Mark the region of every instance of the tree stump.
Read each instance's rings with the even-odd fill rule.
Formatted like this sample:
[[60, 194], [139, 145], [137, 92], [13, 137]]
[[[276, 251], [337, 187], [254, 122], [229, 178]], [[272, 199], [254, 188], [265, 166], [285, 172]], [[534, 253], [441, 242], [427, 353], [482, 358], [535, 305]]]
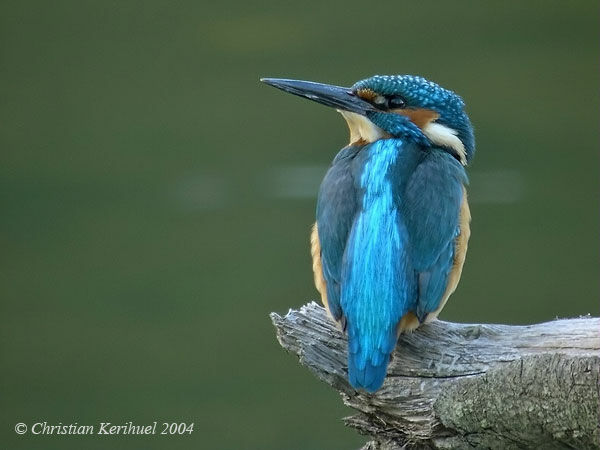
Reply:
[[299, 356], [300, 363], [308, 367], [319, 378], [340, 392], [343, 402], [358, 411], [357, 415], [343, 419], [346, 424], [371, 437], [363, 449], [455, 449], [476, 448], [503, 449], [544, 448], [600, 449], [600, 318], [584, 317], [525, 326], [482, 324], [463, 324], [438, 321], [424, 325], [414, 332], [400, 337], [383, 388], [373, 394], [354, 390], [347, 381], [347, 339], [322, 307], [313, 302], [297, 310], [291, 310], [283, 317], [275, 313], [270, 314], [280, 344], [287, 350]]

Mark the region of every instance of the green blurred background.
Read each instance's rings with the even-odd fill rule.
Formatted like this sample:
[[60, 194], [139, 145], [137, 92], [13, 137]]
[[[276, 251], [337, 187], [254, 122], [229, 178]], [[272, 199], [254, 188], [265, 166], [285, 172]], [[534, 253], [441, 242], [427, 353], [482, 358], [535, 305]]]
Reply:
[[[147, 1], [3, 1], [0, 5], [0, 178], [2, 185], [1, 355], [2, 445], [12, 449], [90, 448], [355, 449], [366, 439], [343, 427], [340, 417], [350, 414], [335, 394], [278, 347], [268, 315], [315, 299], [308, 246], [318, 183], [332, 157], [347, 140], [346, 126], [334, 112], [259, 84], [260, 76], [291, 77], [346, 85], [376, 73], [420, 73], [463, 95], [476, 130], [478, 152], [471, 168], [472, 240], [461, 285], [441, 316], [452, 321], [526, 323], [598, 312], [599, 184], [598, 1], [463, 2], [261, 2], [167, 2]], [[121, 423], [131, 420], [139, 424], [155, 421], [195, 422], [192, 436], [18, 436], [12, 429], [17, 422], [97, 424], [100, 420]]]

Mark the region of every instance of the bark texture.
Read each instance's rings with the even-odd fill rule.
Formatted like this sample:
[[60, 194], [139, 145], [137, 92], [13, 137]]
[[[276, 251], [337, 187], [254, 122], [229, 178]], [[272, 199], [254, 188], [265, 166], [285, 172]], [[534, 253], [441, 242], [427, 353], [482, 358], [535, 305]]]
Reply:
[[279, 342], [285, 349], [298, 355], [301, 363], [313, 371], [316, 376], [340, 392], [344, 403], [358, 411], [356, 415], [344, 419], [346, 424], [371, 437], [363, 449], [490, 449], [553, 448], [600, 449], [600, 318], [587, 317], [523, 326], [480, 324], [464, 324], [436, 321], [400, 338], [383, 387], [374, 394], [356, 391], [347, 382], [347, 340], [322, 307], [313, 302], [297, 310], [291, 310], [283, 317], [275, 313], [271, 314]]

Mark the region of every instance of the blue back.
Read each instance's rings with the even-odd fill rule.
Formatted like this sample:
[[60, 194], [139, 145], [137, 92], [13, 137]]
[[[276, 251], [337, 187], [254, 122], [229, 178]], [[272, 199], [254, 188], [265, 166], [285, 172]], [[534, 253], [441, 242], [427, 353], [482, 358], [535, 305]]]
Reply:
[[383, 139], [367, 145], [346, 147], [336, 157], [321, 186], [317, 206], [317, 220], [322, 252], [321, 256], [330, 310], [335, 319], [346, 318], [349, 343], [348, 369], [350, 384], [373, 392], [382, 385], [391, 353], [395, 346], [397, 324], [404, 314], [413, 310], [420, 318], [436, 309], [446, 286], [453, 259], [453, 242], [458, 232], [458, 217], [462, 195], [462, 184], [467, 182], [463, 167], [449, 154], [441, 150], [423, 148], [407, 139]]

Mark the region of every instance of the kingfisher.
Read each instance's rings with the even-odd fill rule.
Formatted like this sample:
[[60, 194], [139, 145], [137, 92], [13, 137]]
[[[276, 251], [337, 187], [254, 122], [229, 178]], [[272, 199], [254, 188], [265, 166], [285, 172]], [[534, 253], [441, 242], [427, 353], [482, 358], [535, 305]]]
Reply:
[[473, 129], [460, 96], [420, 76], [406, 75], [376, 75], [346, 87], [297, 80], [268, 78], [260, 79], [266, 84], [336, 109], [346, 121], [350, 132], [350, 143], [337, 153], [320, 186], [316, 209], [316, 221], [311, 232], [311, 250], [315, 284], [324, 306], [348, 337], [348, 380], [355, 389], [373, 393], [382, 387], [391, 356], [400, 334], [414, 330], [422, 324], [435, 319], [458, 284], [465, 259], [470, 232], [470, 214], [466, 190], [468, 180], [465, 168], [472, 160], [475, 150]]

